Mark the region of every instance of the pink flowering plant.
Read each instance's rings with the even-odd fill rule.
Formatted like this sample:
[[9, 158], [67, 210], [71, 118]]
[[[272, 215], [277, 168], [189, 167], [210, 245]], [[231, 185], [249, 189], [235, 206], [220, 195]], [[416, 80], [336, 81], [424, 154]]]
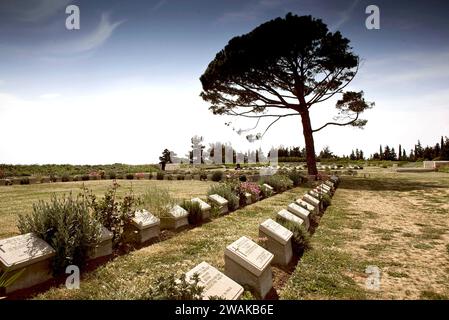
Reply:
[[145, 178], [145, 173], [136, 173], [135, 176], [136, 179], [140, 180]]
[[261, 192], [260, 187], [258, 184], [251, 182], [241, 182], [239, 186], [239, 194], [241, 199], [243, 198], [244, 200], [245, 196], [245, 193], [250, 193], [252, 196], [253, 201], [257, 200], [258, 199]]

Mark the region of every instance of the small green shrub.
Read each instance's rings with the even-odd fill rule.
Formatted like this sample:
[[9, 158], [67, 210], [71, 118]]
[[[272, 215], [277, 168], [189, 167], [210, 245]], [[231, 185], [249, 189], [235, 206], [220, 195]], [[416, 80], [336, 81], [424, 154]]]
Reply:
[[201, 173], [200, 176], [200, 181], [207, 181], [207, 174], [205, 173]]
[[239, 181], [242, 182], [246, 182], [247, 180], [247, 179], [246, 175], [240, 175], [239, 177]]
[[121, 199], [117, 195], [117, 190], [120, 186], [117, 182], [113, 182], [112, 186], [108, 189], [103, 197], [99, 199], [94, 195], [92, 191], [84, 187], [82, 195], [88, 204], [90, 209], [93, 211], [93, 216], [104, 226], [113, 233], [113, 242], [115, 246], [120, 245], [124, 237], [125, 228], [131, 221], [135, 214], [137, 207], [140, 203], [140, 199], [137, 199], [134, 195], [132, 189]]
[[209, 195], [216, 194], [224, 198], [228, 201], [228, 207], [229, 211], [232, 211], [237, 209], [239, 205], [240, 199], [238, 195], [234, 192], [234, 189], [232, 185], [228, 183], [218, 183], [220, 184], [215, 184], [210, 187], [207, 194]]
[[264, 184], [262, 182], [260, 185], [260, 194], [261, 198], [265, 199], [266, 198], [271, 197], [273, 195], [273, 191], [270, 189], [269, 189], [262, 185]]
[[88, 174], [85, 174], [81, 177], [82, 181], [86, 181], [90, 180], [90, 178]]
[[63, 182], [69, 182], [70, 180], [70, 176], [67, 174], [63, 174], [61, 180]]
[[129, 180], [133, 180], [134, 178], [134, 174], [132, 173], [127, 173], [126, 175], [126, 179]]
[[23, 235], [30, 232], [34, 233], [51, 245], [55, 249], [56, 253], [53, 263], [53, 269], [54, 273], [58, 273], [63, 272], [66, 266], [73, 264], [82, 267], [85, 265], [89, 246], [97, 243], [101, 234], [101, 222], [90, 214], [88, 203], [81, 197], [73, 197], [71, 193], [58, 199], [54, 194], [49, 202], [40, 201], [33, 205], [33, 210], [31, 214], [25, 215], [19, 215], [18, 222], [18, 228]]
[[310, 234], [306, 231], [304, 227], [297, 224], [289, 221], [277, 215], [276, 220], [277, 222], [282, 225], [293, 233], [292, 240], [292, 249], [296, 254], [300, 254], [304, 251], [311, 249], [310, 242]]
[[166, 175], [162, 172], [157, 172], [157, 174], [156, 179], [159, 180], [163, 180], [164, 179], [164, 175]]
[[173, 179], [173, 175], [172, 174], [168, 174], [167, 176], [167, 180], [172, 181]]
[[20, 184], [23, 185], [29, 185], [30, 183], [30, 179], [27, 177], [22, 178], [20, 180]]
[[198, 285], [199, 281], [199, 277], [198, 274], [195, 274], [190, 281], [186, 279], [186, 275], [182, 275], [178, 280], [174, 275], [163, 277], [159, 277], [154, 285], [150, 289], [147, 297], [145, 298], [152, 300], [202, 300], [203, 287]]
[[297, 187], [298, 186], [301, 184], [304, 178], [302, 174], [298, 171], [294, 170], [295, 171], [290, 171], [288, 174], [288, 178], [293, 182], [293, 186]]
[[177, 175], [177, 180], [185, 180], [185, 176], [183, 175]]
[[263, 178], [263, 183], [265, 183], [273, 187], [274, 191], [279, 192], [283, 192], [293, 187], [293, 181], [291, 180], [287, 177], [283, 175], [278, 174], [274, 174], [276, 175], [268, 176]]
[[54, 183], [55, 182], [57, 182], [57, 176], [53, 175], [50, 175], [50, 181]]
[[160, 188], [153, 186], [147, 188], [144, 194], [141, 199], [141, 203], [143, 207], [144, 207], [156, 216], [160, 218], [163, 217], [168, 217], [170, 211], [173, 206], [177, 204], [177, 199], [173, 198], [168, 189]]
[[197, 225], [201, 224], [202, 220], [202, 213], [200, 204], [196, 202], [193, 202], [189, 200], [184, 200], [181, 204], [180, 206], [186, 210], [189, 214], [188, 215], [188, 219], [189, 223], [193, 225]]
[[216, 182], [220, 182], [223, 178], [223, 171], [214, 171], [212, 175], [212, 181]]
[[323, 203], [324, 208], [326, 208], [331, 205], [332, 200], [330, 196], [327, 194], [322, 194], [321, 196], [321, 200]]
[[117, 177], [117, 176], [115, 172], [109, 172], [108, 175], [109, 179], [115, 180]]
[[5, 294], [4, 290], [18, 280], [23, 273], [26, 269], [27, 268], [24, 268], [20, 270], [10, 271], [6, 271], [0, 270], [0, 297], [5, 295]]

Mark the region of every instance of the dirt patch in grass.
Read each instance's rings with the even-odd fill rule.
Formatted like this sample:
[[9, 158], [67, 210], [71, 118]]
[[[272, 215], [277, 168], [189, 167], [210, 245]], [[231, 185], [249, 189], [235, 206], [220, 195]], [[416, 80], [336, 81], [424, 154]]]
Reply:
[[[418, 174], [401, 174], [378, 170], [365, 178], [345, 177], [336, 193], [329, 211], [322, 217], [319, 229], [312, 239], [313, 250], [306, 253], [281, 294], [281, 298], [294, 299], [425, 299], [445, 297], [449, 294], [448, 254], [446, 253], [448, 241], [449, 209], [444, 202], [449, 196], [449, 177], [434, 173]], [[380, 279], [380, 290], [370, 290], [366, 283], [369, 278], [368, 270], [373, 267], [378, 268]]]
[[[352, 221], [347, 221], [347, 231], [358, 236], [356, 241], [347, 240], [339, 246], [343, 251], [356, 256], [363, 260], [375, 259], [382, 271], [381, 288], [378, 297], [389, 299], [416, 299], [423, 298], [421, 293], [430, 288], [438, 294], [445, 295], [449, 294], [449, 277], [446, 271], [447, 265], [447, 257], [445, 244], [448, 240], [449, 210], [443, 203], [449, 195], [449, 180], [428, 180], [428, 176], [419, 177], [389, 177], [385, 175], [381, 178], [368, 179], [348, 178], [343, 181], [337, 195], [347, 201], [347, 206], [343, 209], [349, 212]], [[354, 276], [353, 279], [363, 288], [365, 279]], [[392, 267], [388, 261], [400, 261], [401, 265]], [[354, 220], [358, 224], [359, 219], [363, 222], [360, 228], [354, 228]], [[434, 214], [435, 209], [439, 210], [441, 214]], [[371, 180], [371, 186], [367, 186], [367, 180]], [[411, 187], [414, 181], [416, 190]], [[371, 220], [368, 216], [375, 217]]]

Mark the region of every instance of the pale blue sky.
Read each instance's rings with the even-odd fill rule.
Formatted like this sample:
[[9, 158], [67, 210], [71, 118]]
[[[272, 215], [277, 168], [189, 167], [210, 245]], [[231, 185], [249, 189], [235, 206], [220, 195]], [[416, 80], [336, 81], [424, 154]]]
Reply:
[[[201, 87], [198, 79], [216, 53], [234, 36], [248, 32], [261, 23], [291, 11], [296, 14], [309, 14], [322, 19], [333, 30], [339, 30], [350, 39], [355, 52], [363, 58], [363, 65], [351, 89], [364, 90], [367, 99], [376, 102], [376, 107], [364, 116], [370, 121], [364, 131], [347, 128], [332, 128], [321, 132], [315, 136], [317, 151], [326, 145], [339, 154], [349, 154], [353, 148], [363, 149], [366, 155], [377, 151], [379, 144], [402, 144], [408, 151], [419, 138], [425, 144], [435, 144], [441, 135], [449, 135], [449, 114], [447, 101], [449, 97], [449, 40], [448, 4], [444, 1], [340, 1], [285, 0], [223, 1], [192, 1], [184, 0], [132, 1], [0, 0], [0, 163], [147, 163], [156, 161], [163, 148], [167, 147], [182, 155], [188, 150], [190, 137], [195, 134], [204, 135], [207, 142], [228, 141], [240, 149], [249, 147], [245, 140], [223, 124], [230, 119], [211, 115], [207, 105], [199, 97]], [[282, 121], [265, 136], [261, 146], [266, 149], [274, 145], [304, 145], [298, 118]], [[81, 30], [69, 31], [65, 28], [65, 7], [70, 4], [79, 5], [81, 12]], [[366, 30], [365, 25], [365, 7], [376, 3], [381, 9], [381, 30]], [[333, 117], [333, 106], [329, 103], [312, 110], [312, 122], [316, 127]], [[233, 121], [236, 127], [251, 127], [252, 123]]]

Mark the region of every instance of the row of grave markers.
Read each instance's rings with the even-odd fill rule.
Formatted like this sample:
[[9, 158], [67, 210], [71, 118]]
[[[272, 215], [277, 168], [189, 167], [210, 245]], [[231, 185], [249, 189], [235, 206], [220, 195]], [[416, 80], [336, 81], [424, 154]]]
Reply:
[[[0, 270], [13, 273], [18, 272], [22, 272], [17, 280], [7, 286], [4, 290], [7, 295], [18, 290], [32, 287], [45, 282], [52, 278], [52, 260], [56, 253], [54, 249], [46, 242], [33, 233], [26, 234], [4, 239], [0, 239]], [[142, 244], [152, 239], [159, 237], [161, 229], [168, 229], [177, 230], [185, 228], [188, 224], [188, 212], [179, 205], [175, 205], [170, 212], [170, 216], [158, 218], [146, 210], [141, 210], [137, 211], [131, 221], [130, 232], [134, 233], [137, 237], [137, 242]], [[103, 226], [99, 243], [88, 249], [88, 260], [91, 260], [112, 255], [113, 251], [112, 246], [113, 233]], [[220, 214], [226, 214], [228, 211], [228, 201], [224, 198], [216, 194], [208, 196], [208, 200], [219, 208]], [[194, 198], [190, 201], [199, 203], [201, 208], [203, 221], [209, 220], [212, 208], [210, 204], [199, 198]], [[252, 194], [246, 193], [246, 205], [250, 204], [260, 199], [253, 199]], [[265, 184], [263, 187], [273, 190], [271, 186]]]
[[[259, 238], [266, 239], [264, 248], [247, 237], [243, 236], [231, 244], [227, 246], [224, 253], [225, 269], [224, 274], [204, 261], [186, 273], [187, 278], [191, 279], [195, 273], [199, 275], [199, 283], [204, 289], [202, 298], [206, 300], [212, 297], [218, 297], [228, 300], [238, 300], [244, 292], [243, 286], [249, 286], [262, 298], [266, 297], [273, 287], [271, 264], [288, 265], [293, 258], [292, 243], [292, 232], [272, 219], [268, 219], [259, 225]], [[276, 214], [282, 218], [302, 226], [308, 231], [310, 227], [310, 219], [312, 215], [317, 214], [323, 209], [321, 200], [322, 194], [333, 195], [340, 179], [336, 176], [332, 176], [329, 180], [309, 192], [300, 199], [287, 206], [287, 210], [283, 209]]]

